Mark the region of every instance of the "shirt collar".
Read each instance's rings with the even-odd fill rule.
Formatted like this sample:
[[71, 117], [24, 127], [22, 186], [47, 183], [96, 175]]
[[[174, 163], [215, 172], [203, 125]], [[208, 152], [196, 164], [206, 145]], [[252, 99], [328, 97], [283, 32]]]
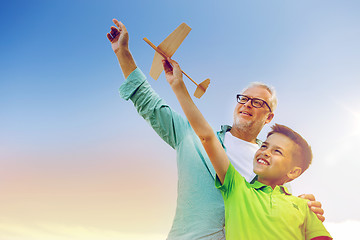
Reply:
[[287, 188], [285, 186], [281, 185], [276, 186], [275, 189], [273, 189], [269, 186], [265, 184], [261, 183], [257, 181], [255, 181], [255, 182], [251, 184], [251, 187], [255, 188], [253, 189], [261, 190], [267, 193], [273, 192], [273, 191], [282, 193], [286, 195], [291, 195], [291, 194]]
[[[224, 138], [226, 132], [231, 130], [232, 127], [228, 125], [221, 125], [221, 129], [218, 133], [218, 137], [220, 140], [220, 141], [222, 144], [223, 146], [223, 142]], [[258, 139], [256, 139], [256, 143], [260, 146], [262, 143], [262, 141]]]

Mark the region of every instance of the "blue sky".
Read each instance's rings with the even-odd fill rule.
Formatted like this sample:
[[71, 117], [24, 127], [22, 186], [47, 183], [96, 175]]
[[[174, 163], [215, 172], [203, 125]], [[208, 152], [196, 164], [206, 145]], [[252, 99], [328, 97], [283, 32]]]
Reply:
[[[0, 8], [0, 133], [0, 194], [5, 197], [2, 201], [0, 226], [13, 234], [1, 236], [5, 239], [26, 236], [3, 224], [11, 222], [15, 226], [21, 226], [38, 239], [43, 232], [33, 230], [27, 221], [44, 222], [73, 227], [76, 222], [86, 228], [95, 227], [98, 232], [113, 231], [119, 234], [133, 234], [142, 231], [166, 236], [174, 213], [176, 197], [176, 177], [175, 154], [170, 147], [163, 143], [143, 120], [139, 118], [131, 103], [123, 101], [117, 92], [124, 78], [106, 36], [114, 17], [122, 21], [130, 32], [130, 48], [138, 65], [148, 77], [155, 90], [177, 111], [182, 111], [162, 74], [157, 82], [148, 76], [154, 52], [141, 38], [146, 37], [157, 45], [183, 21], [193, 29], [173, 57], [192, 78], [198, 82], [210, 77], [211, 83], [202, 100], [194, 100], [215, 130], [222, 124], [231, 124], [236, 94], [251, 81], [262, 81], [277, 87], [279, 105], [273, 122], [288, 125], [301, 133], [311, 143], [314, 153], [314, 163], [302, 177], [293, 184], [294, 193], [311, 192], [322, 201], [328, 222], [332, 225], [352, 221], [359, 225], [360, 208], [343, 211], [359, 197], [359, 192], [353, 189], [360, 166], [356, 149], [360, 131], [360, 97], [358, 93], [360, 86], [360, 29], [360, 3], [356, 1], [264, 1], [144, 1], [129, 1], [8, 1]], [[104, 224], [88, 216], [102, 210], [108, 222]], [[58, 210], [50, 220], [45, 205]], [[25, 217], [21, 217], [7, 209], [20, 209]], [[39, 207], [38, 215], [29, 210], [33, 204]], [[18, 198], [32, 199], [26, 207]], [[75, 199], [88, 199], [87, 208]], [[263, 139], [269, 128], [267, 125], [259, 137]], [[189, 80], [187, 84], [190, 92], [196, 90]], [[154, 217], [160, 220], [156, 223], [150, 220]], [[83, 239], [75, 234], [73, 239]], [[105, 210], [99, 206], [110, 206]], [[158, 184], [148, 183], [150, 179]]]

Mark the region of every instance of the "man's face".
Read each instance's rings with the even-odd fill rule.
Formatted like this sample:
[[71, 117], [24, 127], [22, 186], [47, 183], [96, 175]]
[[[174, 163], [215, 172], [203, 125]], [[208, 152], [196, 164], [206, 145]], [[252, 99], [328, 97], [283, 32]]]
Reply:
[[280, 185], [284, 183], [287, 179], [287, 175], [295, 166], [293, 158], [294, 153], [298, 148], [296, 144], [291, 139], [284, 135], [279, 133], [274, 133], [267, 138], [256, 153], [254, 158], [253, 165], [253, 169], [255, 173], [259, 176], [259, 180], [266, 180], [264, 183], [268, 185], [274, 184], [275, 185]]
[[[238, 103], [235, 108], [234, 113], [234, 126], [241, 129], [246, 128], [256, 128], [259, 132], [265, 124], [270, 122], [273, 116], [269, 109], [265, 104], [260, 108], [256, 108], [251, 105], [251, 99], [247, 103], [243, 104]], [[242, 94], [247, 96], [251, 98], [257, 98], [261, 99], [265, 101], [269, 104], [269, 100], [271, 95], [265, 88], [257, 86], [246, 89]]]

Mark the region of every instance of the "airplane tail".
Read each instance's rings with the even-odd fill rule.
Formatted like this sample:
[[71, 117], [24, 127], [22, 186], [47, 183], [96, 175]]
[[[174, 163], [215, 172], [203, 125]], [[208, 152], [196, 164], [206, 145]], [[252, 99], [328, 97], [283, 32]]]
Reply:
[[210, 83], [210, 79], [207, 79], [205, 80], [199, 84], [195, 91], [194, 95], [195, 97], [200, 99], [203, 94], [204, 94]]

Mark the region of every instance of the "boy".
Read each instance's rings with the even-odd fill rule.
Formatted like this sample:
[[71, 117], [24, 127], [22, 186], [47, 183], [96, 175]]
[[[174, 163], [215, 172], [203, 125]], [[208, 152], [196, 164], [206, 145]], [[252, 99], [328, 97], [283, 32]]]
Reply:
[[[217, 174], [216, 187], [221, 190], [225, 205], [225, 230], [227, 239], [277, 239], [332, 239], [316, 215], [309, 210], [305, 201], [289, 194], [286, 188], [282, 185], [295, 179], [307, 169], [312, 159], [311, 149], [303, 138], [298, 134], [285, 126], [275, 125], [265, 141], [255, 155], [254, 162], [254, 171], [258, 176], [258, 181], [250, 185], [234, 168], [230, 162], [224, 150], [213, 131], [193, 102], [182, 80], [181, 70], [177, 62], [168, 59], [163, 61], [166, 78], [173, 90], [182, 108], [192, 127], [200, 139], [208, 155]], [[254, 101], [249, 98], [244, 101]]]

